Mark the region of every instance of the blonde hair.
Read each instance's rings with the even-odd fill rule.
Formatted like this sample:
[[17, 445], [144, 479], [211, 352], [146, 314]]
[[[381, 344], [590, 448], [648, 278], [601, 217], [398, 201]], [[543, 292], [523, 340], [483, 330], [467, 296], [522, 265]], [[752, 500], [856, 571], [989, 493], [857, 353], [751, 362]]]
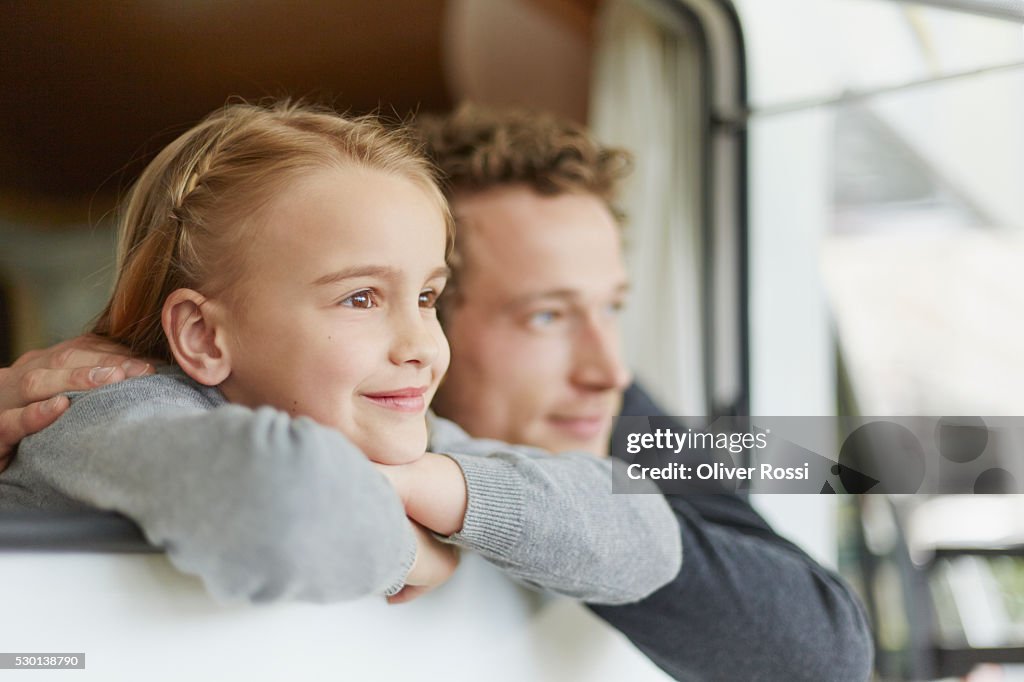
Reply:
[[268, 105], [232, 104], [214, 112], [162, 150], [147, 166], [123, 202], [119, 224], [118, 275], [112, 297], [91, 331], [127, 346], [136, 355], [171, 361], [171, 354], [161, 326], [161, 309], [167, 296], [178, 288], [193, 288], [208, 296], [222, 295], [237, 276], [252, 234], [251, 220], [283, 187], [314, 170], [357, 166], [392, 173], [417, 183], [434, 197], [447, 225], [447, 252], [452, 248], [454, 229], [447, 203], [437, 185], [431, 164], [421, 155], [407, 133], [386, 128], [375, 117], [345, 118], [332, 111], [286, 101]]

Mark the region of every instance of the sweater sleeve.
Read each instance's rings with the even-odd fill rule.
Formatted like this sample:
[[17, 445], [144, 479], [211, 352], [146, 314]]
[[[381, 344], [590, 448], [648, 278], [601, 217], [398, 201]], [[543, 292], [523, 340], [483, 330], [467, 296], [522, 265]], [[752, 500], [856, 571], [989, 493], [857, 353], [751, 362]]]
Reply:
[[477, 552], [527, 585], [595, 603], [618, 604], [638, 601], [671, 580], [681, 568], [681, 546], [678, 524], [661, 494], [613, 494], [611, 463], [586, 453], [549, 454], [544, 451], [487, 440], [471, 439], [448, 422], [441, 438], [435, 428], [432, 447], [457, 461], [467, 482], [468, 504], [463, 529], [446, 540]]
[[[639, 603], [620, 606], [590, 606], [595, 613], [624, 634], [655, 663], [677, 680], [829, 680], [859, 682], [870, 678], [873, 658], [872, 638], [863, 607], [850, 586], [789, 541], [778, 535], [741, 495], [725, 491], [715, 494], [699, 487], [692, 493], [668, 498], [676, 516], [686, 559], [680, 572], [672, 581]], [[624, 415], [647, 415], [669, 420], [665, 425], [680, 428], [635, 385], [626, 394]]]
[[750, 679], [861, 682], [871, 677], [873, 643], [863, 607], [849, 586], [794, 545], [776, 534], [745, 500], [733, 494], [698, 494], [669, 497], [677, 518], [687, 559], [675, 580], [638, 603], [620, 606], [590, 606], [594, 612], [628, 637], [650, 659], [676, 679]]
[[415, 559], [415, 541], [400, 500], [385, 479], [343, 435], [305, 418], [294, 419], [272, 408], [250, 409], [234, 405], [198, 406], [194, 390], [166, 377], [154, 377], [101, 389], [79, 396], [58, 423], [23, 442], [16, 462], [5, 475], [5, 489], [26, 492], [36, 508], [69, 509], [87, 505], [120, 512], [138, 522], [150, 542], [165, 549], [170, 561], [181, 571], [199, 576], [210, 593], [220, 599], [260, 602], [291, 600], [322, 602], [348, 599], [398, 589]]

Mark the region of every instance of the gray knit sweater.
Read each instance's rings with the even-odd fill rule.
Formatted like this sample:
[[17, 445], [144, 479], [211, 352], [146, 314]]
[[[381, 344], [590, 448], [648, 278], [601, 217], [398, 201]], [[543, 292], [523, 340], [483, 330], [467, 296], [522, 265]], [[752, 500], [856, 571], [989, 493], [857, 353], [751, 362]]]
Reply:
[[[337, 431], [268, 407], [253, 409], [227, 403], [219, 390], [196, 384], [177, 370], [72, 395], [72, 407], [53, 426], [23, 441], [13, 465], [0, 476], [0, 511], [106, 509], [121, 512], [139, 523], [150, 542], [163, 548], [178, 570], [201, 577], [210, 593], [221, 599], [331, 601], [397, 591], [415, 560], [415, 542], [398, 495], [359, 450]], [[672, 579], [680, 568], [681, 548], [678, 525], [662, 495], [612, 495], [610, 463], [582, 453], [552, 456], [537, 450], [470, 438], [452, 422], [431, 418], [431, 450], [450, 455], [460, 466], [467, 482], [468, 506], [463, 529], [446, 540], [479, 553], [520, 581], [591, 602], [614, 604], [637, 601]]]

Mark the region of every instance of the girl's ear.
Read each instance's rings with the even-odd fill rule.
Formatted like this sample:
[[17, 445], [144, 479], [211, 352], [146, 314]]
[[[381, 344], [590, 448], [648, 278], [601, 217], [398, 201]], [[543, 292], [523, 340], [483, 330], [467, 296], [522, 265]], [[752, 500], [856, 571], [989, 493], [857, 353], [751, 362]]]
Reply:
[[161, 318], [162, 326], [175, 361], [190, 378], [204, 385], [215, 386], [227, 379], [231, 371], [230, 355], [226, 342], [226, 333], [223, 307], [216, 301], [211, 300], [191, 289], [182, 288], [171, 293], [164, 302]]

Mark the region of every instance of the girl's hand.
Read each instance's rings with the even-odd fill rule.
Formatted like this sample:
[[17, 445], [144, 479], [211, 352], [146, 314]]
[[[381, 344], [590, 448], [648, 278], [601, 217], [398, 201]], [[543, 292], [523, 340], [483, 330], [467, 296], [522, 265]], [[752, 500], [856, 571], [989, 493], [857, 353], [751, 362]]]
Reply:
[[152, 373], [153, 369], [149, 363], [132, 358], [127, 349], [96, 337], [82, 336], [44, 350], [31, 351], [23, 355], [9, 368], [0, 368], [0, 471], [6, 468], [20, 439], [46, 428], [67, 409], [71, 402], [61, 393], [76, 390], [87, 390], [120, 381], [126, 378]]
[[427, 452], [419, 460], [403, 465], [374, 464], [389, 480], [401, 498], [409, 518], [441, 535], [448, 536], [462, 530], [467, 504], [467, 488], [461, 469], [456, 462], [449, 457]]
[[386, 598], [389, 604], [396, 604], [410, 601], [430, 591], [447, 581], [457, 568], [460, 558], [457, 547], [439, 541], [419, 524], [412, 522], [417, 542], [417, 555], [413, 566], [406, 579], [406, 585], [397, 593]]

